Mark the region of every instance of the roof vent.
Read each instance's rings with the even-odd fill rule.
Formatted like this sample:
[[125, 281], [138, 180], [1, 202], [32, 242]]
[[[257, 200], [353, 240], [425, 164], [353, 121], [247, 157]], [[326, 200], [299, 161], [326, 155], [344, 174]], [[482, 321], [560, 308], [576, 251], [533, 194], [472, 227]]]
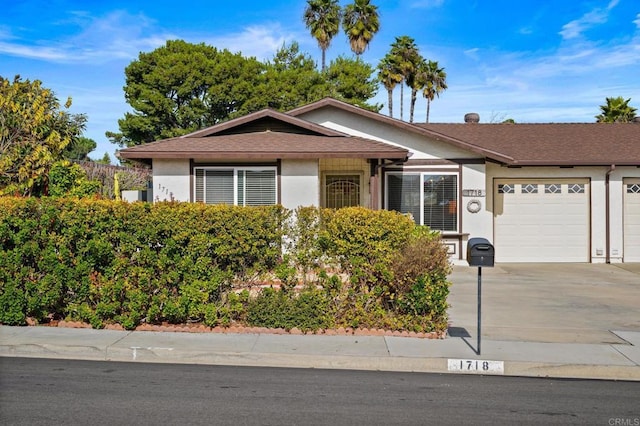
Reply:
[[479, 123], [480, 119], [480, 117], [478, 113], [467, 113], [466, 115], [465, 113], [464, 119], [465, 123]]

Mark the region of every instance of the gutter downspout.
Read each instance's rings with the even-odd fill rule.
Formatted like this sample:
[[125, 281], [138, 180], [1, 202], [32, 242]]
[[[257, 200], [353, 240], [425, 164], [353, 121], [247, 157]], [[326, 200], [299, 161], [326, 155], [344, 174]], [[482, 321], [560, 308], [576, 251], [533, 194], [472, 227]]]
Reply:
[[610, 250], [610, 236], [611, 238], [610, 231], [610, 175], [616, 168], [615, 164], [612, 164], [606, 173], [605, 178], [605, 222], [606, 230], [605, 228], [606, 236], [605, 249], [606, 253], [605, 257], [605, 261], [608, 265], [611, 263]]

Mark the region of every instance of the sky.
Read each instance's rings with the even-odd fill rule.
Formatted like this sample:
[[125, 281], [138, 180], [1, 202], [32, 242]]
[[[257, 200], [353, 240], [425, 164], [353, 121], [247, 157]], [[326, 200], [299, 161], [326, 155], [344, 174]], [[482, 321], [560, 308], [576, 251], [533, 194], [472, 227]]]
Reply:
[[[431, 106], [430, 122], [463, 122], [464, 113], [478, 112], [482, 122], [497, 122], [510, 118], [519, 123], [550, 122], [593, 122], [606, 98], [622, 96], [640, 111], [640, 0], [371, 0], [378, 8], [381, 26], [362, 58], [375, 67], [397, 37], [405, 35], [414, 38], [424, 58], [438, 62], [446, 71], [448, 88]], [[302, 21], [306, 0], [246, 0], [237, 3], [219, 0], [193, 0], [181, 2], [160, 0], [114, 1], [60, 0], [0, 0], [0, 76], [11, 79], [18, 74], [24, 79], [43, 81], [43, 86], [53, 90], [63, 104], [69, 96], [73, 99], [72, 113], [83, 113], [89, 116], [85, 136], [97, 141], [97, 149], [89, 155], [96, 160], [108, 153], [114, 162], [115, 146], [105, 136], [106, 131], [118, 131], [118, 120], [131, 109], [124, 99], [125, 69], [142, 52], [150, 52], [173, 39], [206, 44], [263, 60], [271, 59], [278, 48], [295, 41], [320, 64], [321, 52]], [[352, 56], [346, 37], [341, 33], [333, 39], [327, 54], [327, 63], [340, 55]], [[425, 121], [426, 101], [420, 97], [416, 103], [415, 122]], [[385, 105], [380, 112], [387, 114], [387, 92], [381, 87], [373, 102]], [[400, 92], [397, 88], [394, 94], [394, 117], [399, 118]], [[408, 120], [408, 90], [405, 90], [404, 120]], [[339, 0], [344, 7], [351, 0]]]

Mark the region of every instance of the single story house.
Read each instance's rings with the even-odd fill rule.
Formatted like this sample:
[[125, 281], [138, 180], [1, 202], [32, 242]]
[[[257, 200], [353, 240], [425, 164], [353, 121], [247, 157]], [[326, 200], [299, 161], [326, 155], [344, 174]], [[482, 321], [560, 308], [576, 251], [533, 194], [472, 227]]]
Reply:
[[469, 237], [485, 237], [495, 245], [496, 262], [640, 262], [640, 123], [479, 124], [472, 113], [466, 123], [452, 124], [408, 123], [328, 98], [284, 113], [266, 109], [183, 136], [120, 150], [120, 158], [145, 162], [152, 165], [154, 200], [255, 205], [279, 203], [288, 208], [311, 205], [335, 208], [355, 205], [410, 213], [417, 222], [441, 231], [454, 262], [464, 262]]

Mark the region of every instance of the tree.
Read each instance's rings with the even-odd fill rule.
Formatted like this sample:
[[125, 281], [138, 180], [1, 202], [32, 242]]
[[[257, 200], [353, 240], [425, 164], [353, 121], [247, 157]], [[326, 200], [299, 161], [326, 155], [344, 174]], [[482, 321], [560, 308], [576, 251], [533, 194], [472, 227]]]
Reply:
[[400, 119], [403, 120], [403, 81], [408, 83], [414, 79], [418, 65], [423, 60], [413, 38], [406, 36], [401, 36], [396, 38], [395, 41], [391, 46], [389, 54], [392, 58], [396, 68], [395, 72], [402, 76], [402, 81], [400, 84], [401, 91], [400, 100]]
[[51, 90], [44, 88], [39, 80], [29, 81], [16, 76], [12, 81], [0, 77], [0, 193], [26, 196], [37, 195], [46, 195], [48, 191], [48, 174], [53, 164], [62, 158], [63, 150], [75, 139], [79, 137], [86, 123], [86, 117], [82, 114], [72, 115], [66, 111], [71, 105], [70, 97], [62, 107]]
[[399, 68], [395, 62], [396, 58], [389, 53], [379, 62], [377, 69], [378, 69], [378, 78], [388, 92], [388, 103], [389, 117], [393, 117], [393, 92], [397, 84], [402, 83], [403, 79], [402, 75], [399, 72]]
[[108, 153], [105, 152], [101, 160], [96, 160], [96, 163], [98, 163], [106, 165], [111, 165], [111, 159]]
[[630, 106], [629, 103], [631, 100], [630, 98], [625, 100], [623, 97], [606, 97], [606, 104], [600, 106], [601, 114], [596, 116], [597, 122], [604, 122], [608, 123], [621, 122], [632, 122], [636, 116], [636, 108]]
[[86, 161], [90, 160], [88, 154], [94, 150], [97, 146], [96, 142], [92, 139], [84, 137], [79, 137], [72, 140], [64, 149], [62, 154], [64, 158], [71, 160], [75, 160]]
[[340, 24], [341, 14], [341, 9], [338, 4], [338, 0], [307, 0], [307, 6], [304, 12], [304, 19], [306, 27], [310, 30], [312, 37], [316, 39], [322, 52], [322, 71], [325, 71], [326, 55], [326, 51], [330, 45], [332, 39], [338, 33]]
[[250, 110], [255, 111], [264, 108], [271, 108], [281, 111], [285, 111], [320, 99], [328, 95], [330, 90], [328, 82], [316, 68], [316, 64], [309, 54], [301, 52], [297, 42], [293, 42], [289, 45], [284, 44], [276, 53], [272, 59], [265, 64], [265, 71], [261, 77], [260, 83], [255, 86], [247, 103]]
[[426, 115], [426, 123], [429, 123], [430, 107], [430, 103], [444, 91], [448, 88], [446, 81], [446, 73], [443, 68], [440, 68], [437, 61], [432, 61], [428, 60], [420, 71], [421, 76], [420, 77], [423, 83], [423, 95], [426, 99], [427, 104]]
[[195, 45], [181, 40], [170, 40], [163, 46], [149, 53], [140, 53], [139, 57], [128, 65], [125, 70], [126, 81], [125, 98], [134, 111], [118, 121], [120, 133], [107, 132], [107, 138], [121, 146], [132, 146], [159, 139], [179, 136], [227, 119], [234, 114], [244, 113], [243, 106], [263, 72], [263, 66], [254, 58], [247, 59], [238, 54], [233, 54], [226, 50], [220, 51], [203, 43]]
[[376, 95], [378, 88], [378, 83], [374, 75], [374, 68], [369, 64], [364, 62], [361, 58], [352, 59], [340, 56], [331, 62], [325, 73], [326, 79], [330, 86], [331, 91], [328, 95], [354, 105], [373, 111], [379, 111], [382, 106], [369, 104], [365, 101], [372, 98]]
[[361, 55], [366, 49], [376, 33], [378, 32], [380, 26], [379, 21], [378, 7], [370, 3], [370, 0], [354, 0], [354, 3], [345, 6], [342, 22], [343, 29], [350, 43], [351, 49], [356, 55]]

